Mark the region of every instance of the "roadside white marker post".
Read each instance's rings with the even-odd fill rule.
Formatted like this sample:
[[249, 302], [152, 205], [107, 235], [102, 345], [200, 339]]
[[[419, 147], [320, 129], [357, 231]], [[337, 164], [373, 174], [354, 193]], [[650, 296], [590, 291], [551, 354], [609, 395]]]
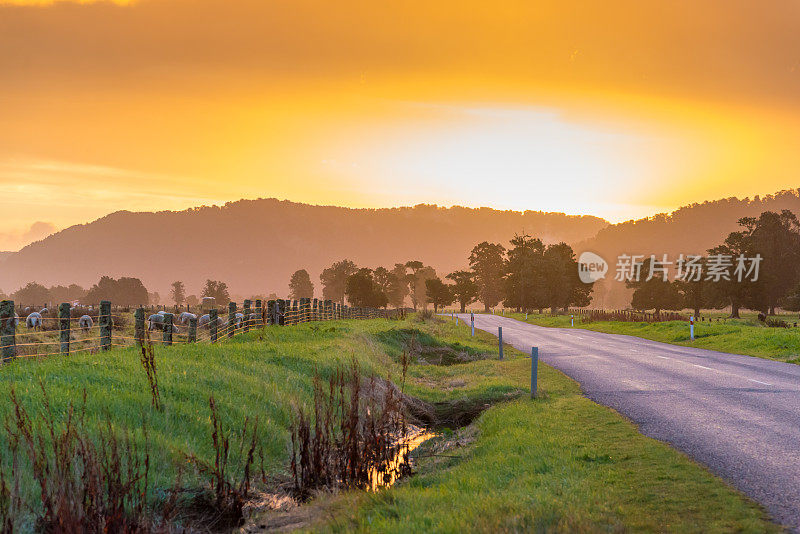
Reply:
[[529, 319], [528, 318], [528, 313], [526, 312], [525, 316], [525, 320]]
[[502, 331], [502, 327], [498, 327], [499, 350], [499, 359], [503, 361], [503, 348]]
[[574, 315], [571, 315], [571, 326], [574, 327]]
[[474, 313], [471, 313], [471, 335], [474, 337], [475, 334]]
[[694, 332], [694, 316], [690, 316], [690, 337], [692, 341], [695, 339]]
[[538, 347], [531, 347], [531, 399], [535, 398], [537, 394], [538, 380]]

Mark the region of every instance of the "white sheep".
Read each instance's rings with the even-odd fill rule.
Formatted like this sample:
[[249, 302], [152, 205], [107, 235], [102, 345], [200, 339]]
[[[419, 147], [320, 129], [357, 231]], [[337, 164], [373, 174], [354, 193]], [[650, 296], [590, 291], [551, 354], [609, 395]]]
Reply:
[[[198, 326], [210, 328], [211, 319], [209, 314], [205, 314], [199, 318], [198, 322]], [[224, 325], [225, 321], [222, 317], [218, 316], [217, 319], [217, 323], [218, 327]]]
[[42, 317], [40, 313], [36, 312], [32, 312], [27, 316], [26, 320], [26, 324], [27, 328], [36, 330], [42, 327]]
[[83, 315], [79, 318], [78, 323], [79, 327], [86, 331], [87, 331], [93, 327], [93, 322], [92, 318], [88, 315]]
[[163, 329], [164, 321], [164, 313], [156, 313], [158, 314], [153, 314], [148, 317], [148, 330], [152, 331], [155, 330], [159, 330]]
[[182, 312], [179, 316], [178, 322], [182, 325], [188, 325], [191, 319], [197, 319], [197, 316], [195, 314], [188, 312]]

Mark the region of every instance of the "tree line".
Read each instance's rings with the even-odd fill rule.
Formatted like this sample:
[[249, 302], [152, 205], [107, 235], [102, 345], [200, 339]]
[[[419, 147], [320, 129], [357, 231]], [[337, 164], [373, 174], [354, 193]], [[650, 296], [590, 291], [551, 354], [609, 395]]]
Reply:
[[[684, 271], [672, 281], [662, 276], [625, 282], [633, 290], [631, 307], [638, 310], [677, 310], [689, 308], [698, 316], [701, 309], [717, 309], [731, 307], [730, 317], [739, 318], [741, 309], [750, 309], [774, 316], [777, 307], [797, 312], [800, 308], [800, 225], [795, 214], [787, 209], [780, 212], [766, 211], [755, 217], [743, 217], [738, 220], [739, 229], [730, 233], [722, 243], [707, 250], [707, 254], [693, 258], [697, 271], [686, 270], [685, 266], [676, 265], [675, 269]], [[737, 260], [741, 258], [759, 258], [756, 278], [736, 276]], [[640, 262], [641, 273], [650, 273], [653, 267], [652, 257]]]
[[[324, 270], [320, 276], [323, 297], [344, 304], [345, 300], [353, 306], [378, 307], [403, 307], [408, 299], [415, 310], [432, 305], [435, 311], [457, 302], [463, 313], [470, 304], [480, 302], [487, 311], [502, 302], [505, 306], [525, 310], [549, 308], [554, 311], [572, 306], [584, 306], [589, 304], [592, 284], [584, 284], [579, 280], [577, 262], [573, 250], [565, 243], [545, 245], [542, 240], [523, 233], [511, 239], [508, 248], [499, 243], [481, 242], [472, 249], [467, 259], [468, 268], [452, 272], [441, 278], [435, 269], [418, 260], [396, 263], [392, 268], [380, 267], [373, 269], [357, 266], [352, 260], [344, 259], [336, 262]], [[293, 274], [290, 281], [290, 299], [313, 298], [314, 286], [306, 269], [300, 269]]]

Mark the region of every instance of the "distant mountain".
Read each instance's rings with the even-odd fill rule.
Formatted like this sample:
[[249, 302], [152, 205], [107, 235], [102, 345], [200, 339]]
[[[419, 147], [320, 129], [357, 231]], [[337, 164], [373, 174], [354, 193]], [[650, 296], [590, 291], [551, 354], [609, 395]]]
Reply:
[[317, 295], [321, 295], [318, 273], [333, 262], [345, 258], [372, 268], [417, 259], [436, 268], [441, 275], [467, 266], [467, 256], [474, 245], [485, 240], [505, 243], [517, 233], [527, 232], [549, 242], [576, 242], [585, 240], [609, 224], [595, 216], [570, 216], [560, 213], [501, 211], [489, 208], [439, 207], [432, 205], [385, 209], [359, 209], [308, 205], [273, 199], [241, 200], [220, 206], [194, 208], [185, 211], [148, 213], [117, 212], [90, 223], [67, 228], [6, 257], [0, 269], [0, 287], [10, 292], [32, 280], [48, 285], [75, 283], [89, 287], [102, 275], [138, 277], [166, 301], [169, 285], [176, 280], [184, 281], [190, 294], [198, 292], [207, 277], [227, 282], [233, 294], [287, 294], [290, 275], [303, 267], [311, 273]]
[[[764, 211], [779, 211], [787, 209], [800, 216], [800, 188], [751, 199], [729, 198], [685, 206], [669, 214], [658, 214], [647, 218], [610, 225], [599, 230], [597, 235], [575, 245], [576, 252], [588, 250], [598, 253], [610, 264], [608, 278], [614, 278], [617, 257], [621, 254], [656, 254], [659, 258], [665, 253], [672, 262], [681, 254], [703, 254], [710, 248], [723, 242], [729, 233], [739, 228], [737, 221], [743, 217], [760, 215]], [[604, 288], [598, 287], [593, 305], [610, 308], [625, 307], [629, 302], [629, 294], [622, 283], [614, 282]]]

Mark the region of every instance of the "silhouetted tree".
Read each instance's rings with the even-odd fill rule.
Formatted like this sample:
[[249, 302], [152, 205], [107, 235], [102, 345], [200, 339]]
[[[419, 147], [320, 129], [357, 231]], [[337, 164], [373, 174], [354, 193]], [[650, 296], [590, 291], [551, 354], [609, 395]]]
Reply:
[[347, 279], [345, 291], [348, 302], [353, 306], [362, 307], [371, 307], [376, 308], [385, 307], [388, 303], [388, 299], [374, 279], [372, 270], [365, 268], [361, 268]]
[[634, 289], [631, 302], [631, 308], [642, 311], [651, 309], [658, 313], [663, 310], [678, 310], [683, 308], [684, 300], [679, 290], [678, 285], [670, 281], [668, 275], [660, 274], [650, 277], [651, 272], [659, 272], [650, 270], [653, 263], [652, 258], [647, 258], [641, 263], [639, 280], [630, 280], [626, 282], [627, 287]]
[[460, 270], [449, 274], [445, 277], [455, 282], [450, 286], [455, 300], [459, 302], [461, 314], [465, 312], [468, 305], [476, 301], [478, 296], [478, 287], [474, 280], [474, 273], [468, 271]]
[[541, 308], [547, 304], [544, 277], [544, 257], [545, 247], [540, 239], [524, 234], [515, 236], [510, 242], [512, 246], [507, 252], [506, 275], [504, 281], [504, 306], [525, 310], [533, 308]]
[[194, 307], [199, 306], [200, 302], [199, 298], [196, 295], [192, 294], [187, 296], [186, 300], [186, 304], [190, 307]]
[[[400, 287], [405, 284], [405, 282], [401, 282], [393, 272], [383, 267], [377, 267], [374, 272], [374, 280], [388, 299], [387, 303], [397, 307], [394, 303], [401, 292]], [[401, 299], [400, 305], [402, 305], [402, 301]], [[394, 295], [394, 302], [392, 298]]]
[[547, 246], [544, 252], [542, 270], [544, 285], [544, 296], [553, 313], [558, 308], [564, 310], [571, 306], [580, 307], [590, 305], [591, 299], [592, 283], [587, 284], [582, 282], [579, 277], [577, 260], [571, 247], [564, 242]]
[[183, 305], [186, 300], [185, 287], [183, 282], [179, 281], [174, 281], [171, 286], [171, 297], [174, 303], [179, 306]]
[[76, 284], [71, 284], [68, 286], [63, 286], [61, 285], [53, 286], [49, 289], [50, 295], [50, 302], [53, 304], [57, 304], [65, 302], [71, 302], [78, 301], [85, 296], [87, 290]]
[[299, 269], [291, 277], [289, 285], [289, 297], [292, 299], [313, 298], [313, 293], [314, 287], [312, 283], [308, 272], [304, 269]]
[[429, 301], [433, 304], [435, 313], [438, 313], [438, 310], [449, 305], [454, 301], [454, 297], [450, 287], [437, 277], [425, 280], [426, 294]]
[[676, 266], [678, 273], [673, 283], [681, 294], [683, 299], [683, 307], [692, 309], [695, 317], [699, 316], [701, 309], [708, 308], [718, 308], [724, 306], [725, 302], [716, 297], [712, 287], [712, 283], [706, 278], [707, 258], [699, 256], [691, 257], [686, 256], [679, 259]]
[[227, 284], [220, 281], [208, 279], [202, 291], [202, 297], [211, 297], [215, 298], [217, 304], [226, 304], [230, 302], [230, 298]]
[[406, 275], [410, 296], [414, 310], [418, 310], [419, 300], [419, 295], [424, 289], [424, 281], [420, 281], [420, 277], [418, 275], [420, 270], [424, 268], [424, 264], [418, 260], [410, 260], [405, 263], [404, 267], [412, 271]]
[[473, 248], [469, 257], [469, 264], [475, 275], [475, 281], [478, 287], [478, 300], [483, 303], [486, 311], [495, 306], [502, 300], [503, 281], [505, 270], [505, 263], [504, 259], [505, 249], [501, 244], [488, 243], [484, 241]]
[[124, 277], [117, 279], [107, 276], [102, 276], [98, 283], [91, 287], [80, 301], [85, 304], [97, 304], [103, 300], [110, 300], [114, 305], [129, 306], [144, 305], [149, 303], [149, 293], [139, 278]]
[[409, 294], [409, 281], [405, 264], [400, 263], [396, 263], [394, 267], [390, 272], [392, 278], [387, 295], [389, 302], [393, 307], [398, 308], [403, 307], [405, 303], [405, 299]]
[[744, 228], [741, 232], [743, 240], [748, 243], [747, 248], [751, 258], [758, 254], [762, 258], [759, 268], [758, 279], [752, 283], [746, 300], [748, 307], [773, 315], [778, 304], [800, 280], [800, 271], [797, 266], [800, 262], [800, 223], [794, 213], [788, 210], [784, 210], [780, 213], [769, 211], [763, 212], [758, 218], [746, 217], [739, 220], [739, 224]]
[[346, 284], [348, 277], [355, 273], [358, 269], [355, 263], [347, 259], [344, 259], [323, 270], [320, 276], [320, 280], [323, 286], [323, 299], [329, 299], [344, 305]]
[[51, 298], [49, 290], [44, 286], [35, 282], [29, 282], [29, 283], [15, 292], [11, 296], [16, 304], [31, 305], [42, 305], [49, 302], [50, 298]]

